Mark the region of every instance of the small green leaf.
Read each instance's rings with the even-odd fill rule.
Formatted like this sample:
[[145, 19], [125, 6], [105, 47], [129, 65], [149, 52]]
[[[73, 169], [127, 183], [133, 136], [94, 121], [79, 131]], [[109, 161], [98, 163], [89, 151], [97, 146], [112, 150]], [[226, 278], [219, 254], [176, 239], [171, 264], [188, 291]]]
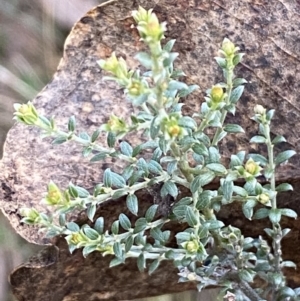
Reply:
[[147, 222], [146, 218], [140, 218], [135, 222], [135, 226], [134, 233], [138, 233], [141, 232], [147, 228]]
[[81, 132], [79, 135], [80, 138], [87, 141], [90, 141], [90, 136], [85, 132]]
[[223, 193], [223, 195], [226, 201], [226, 203], [230, 203], [232, 201], [233, 187], [234, 186], [232, 181], [226, 181], [226, 179], [223, 183], [222, 187]]
[[163, 137], [162, 136], [159, 140], [159, 147], [162, 153], [165, 154], [168, 152], [169, 148], [169, 142]]
[[103, 176], [103, 182], [105, 187], [112, 187], [113, 182], [112, 181], [112, 176], [111, 172], [112, 173], [110, 169], [109, 168], [105, 170]]
[[147, 176], [149, 172], [148, 168], [148, 165], [144, 158], [140, 158], [137, 163], [138, 164], [136, 164], [139, 169], [143, 171]]
[[226, 59], [224, 58], [219, 57], [215, 57], [215, 59], [218, 65], [223, 69], [225, 69], [227, 65]]
[[173, 212], [175, 216], [179, 219], [182, 219], [186, 217], [186, 211], [188, 206], [186, 205], [177, 205], [173, 208]]
[[285, 261], [281, 262], [280, 266], [281, 268], [286, 267], [288, 267], [295, 268], [296, 270], [297, 266], [294, 262], [290, 261]]
[[181, 244], [183, 242], [189, 241], [191, 238], [191, 234], [187, 232], [180, 232], [175, 235], [175, 236], [177, 240], [177, 244]]
[[205, 185], [209, 184], [215, 177], [215, 175], [213, 172], [209, 171], [205, 173], [194, 178], [194, 179], [191, 184], [190, 189], [192, 193], [194, 193], [200, 188]]
[[98, 138], [100, 134], [100, 129], [98, 129], [94, 131], [91, 137], [91, 141], [92, 143], [96, 141]]
[[259, 162], [262, 166], [266, 166], [268, 164], [268, 160], [263, 156], [258, 154], [248, 154], [248, 158], [252, 158], [255, 162]]
[[124, 258], [122, 257], [124, 257], [122, 248], [120, 242], [116, 242], [115, 244], [114, 242], [113, 249], [114, 253], [117, 258], [122, 259]]
[[284, 228], [286, 229], [282, 229], [282, 237], [286, 236], [291, 230], [290, 228]]
[[197, 124], [195, 120], [192, 118], [188, 116], [185, 116], [181, 117], [178, 121], [178, 125], [182, 127], [187, 128], [193, 129], [197, 128]]
[[[197, 209], [200, 210], [204, 209], [209, 207], [211, 198], [211, 192], [206, 190], [199, 194], [198, 200], [196, 206]], [[188, 205], [191, 203], [186, 204]]]
[[253, 217], [255, 219], [262, 219], [268, 217], [270, 210], [271, 209], [264, 208], [260, 208], [262, 209], [258, 209], [255, 213]]
[[276, 191], [280, 192], [287, 191], [293, 191], [293, 186], [287, 183], [283, 183], [281, 184], [276, 187]]
[[209, 147], [209, 161], [208, 159], [207, 164], [210, 163], [219, 163], [220, 159], [220, 155], [219, 150], [215, 147]]
[[282, 142], [286, 142], [286, 140], [283, 136], [279, 135], [278, 135], [272, 140], [272, 144], [274, 144], [274, 145]]
[[297, 218], [297, 214], [294, 210], [287, 208], [283, 209], [281, 209], [281, 214], [288, 217], [296, 219]]
[[195, 144], [194, 144], [192, 148], [195, 153], [199, 155], [207, 156], [209, 155], [207, 147], [202, 143], [197, 143]]
[[121, 226], [124, 230], [128, 230], [131, 229], [131, 223], [129, 219], [125, 214], [121, 213], [119, 216], [119, 221]]
[[66, 215], [64, 214], [60, 214], [59, 217], [59, 225], [62, 227], [64, 227], [66, 223]]
[[66, 225], [67, 229], [68, 229], [73, 232], [78, 232], [80, 231], [80, 227], [74, 222], [68, 222]]
[[88, 147], [84, 147], [82, 151], [83, 158], [84, 156], [85, 158], [89, 156], [91, 154], [92, 150], [92, 149], [89, 145]]
[[190, 205], [192, 203], [193, 199], [190, 197], [185, 197], [181, 199], [177, 202], [176, 201], [176, 205], [174, 206], [183, 205]]
[[141, 145], [137, 145], [139, 146], [134, 147], [132, 153], [132, 157], [136, 157], [142, 150], [142, 146]]
[[208, 226], [208, 229], [211, 230], [217, 230], [225, 226], [223, 222], [218, 220], [209, 220], [211, 221], [207, 222]]
[[163, 154], [161, 149], [159, 148], [161, 147], [159, 147], [155, 149], [152, 155], [152, 159], [153, 161], [160, 162], [160, 159], [162, 155]]
[[98, 217], [94, 225], [94, 229], [100, 234], [103, 234], [104, 230], [104, 219], [103, 217], [99, 217], [99, 219]]
[[115, 233], [115, 235], [119, 233], [119, 221], [117, 220], [118, 221], [114, 221], [111, 226], [111, 230], [114, 235]]
[[91, 253], [95, 251], [97, 247], [96, 245], [88, 245], [90, 246], [85, 246], [82, 251], [83, 257], [85, 258]]
[[173, 175], [176, 170], [178, 169], [178, 162], [175, 160], [167, 164], [167, 172], [169, 175]]
[[207, 168], [214, 172], [218, 174], [226, 174], [227, 172], [227, 170], [222, 164], [218, 163], [210, 163], [206, 165]]
[[77, 190], [75, 186], [71, 183], [69, 183], [68, 190], [69, 193], [72, 198], [77, 198], [79, 195]]
[[90, 160], [90, 162], [95, 162], [106, 159], [109, 155], [109, 153], [105, 152], [101, 152], [93, 156]]
[[116, 173], [112, 172], [110, 172], [111, 179], [112, 183], [112, 186], [119, 188], [123, 188], [126, 184], [126, 182], [124, 178], [120, 175]]
[[90, 205], [87, 210], [87, 215], [91, 222], [92, 221], [93, 221], [94, 216], [96, 212], [96, 204], [90, 204]]
[[198, 224], [198, 220], [197, 216], [192, 208], [188, 206], [186, 206], [186, 218], [187, 222], [189, 225], [189, 226], [193, 227], [197, 225]]
[[160, 193], [162, 197], [167, 197], [165, 196], [170, 195], [174, 198], [176, 198], [178, 194], [178, 189], [174, 182], [170, 181], [166, 181], [163, 185], [161, 189]]
[[132, 214], [137, 215], [138, 211], [138, 201], [137, 197], [133, 194], [129, 194], [126, 199], [126, 203], [127, 207]]
[[286, 150], [288, 151], [281, 152], [275, 159], [275, 164], [278, 165], [288, 160], [297, 153], [293, 150]]
[[245, 204], [244, 202], [242, 209], [244, 214], [247, 219], [251, 220], [252, 218], [253, 212], [253, 208], [256, 206], [257, 202], [256, 200], [252, 199], [248, 200]]
[[155, 124], [156, 120], [156, 118], [154, 118], [151, 123], [150, 126], [150, 135], [151, 139], [153, 139], [154, 140], [157, 136], [160, 130], [160, 127]]
[[149, 275], [151, 275], [158, 267], [160, 263], [161, 262], [157, 259], [156, 259], [150, 264], [149, 269]]
[[269, 214], [269, 218], [272, 223], [275, 224], [279, 223], [281, 219], [281, 209], [277, 209], [274, 208], [270, 209]]
[[218, 134], [215, 138], [216, 143], [218, 143], [219, 142], [227, 136], [227, 132], [226, 132], [222, 130], [219, 134], [218, 132]]
[[115, 133], [111, 132], [110, 131], [107, 135], [107, 145], [111, 148], [113, 148], [115, 144], [116, 140], [116, 136]]
[[71, 116], [69, 119], [68, 124], [68, 131], [70, 132], [74, 132], [76, 125], [75, 116]]
[[144, 272], [144, 270], [146, 267], [146, 261], [143, 253], [141, 253], [138, 258], [137, 261], [137, 265], [140, 272]]
[[244, 133], [244, 129], [239, 125], [235, 124], [227, 124], [226, 126], [225, 124], [224, 131], [226, 131], [228, 133]]
[[234, 56], [232, 61], [234, 66], [235, 66], [241, 62], [242, 60], [243, 55], [244, 57], [244, 53], [239, 53]]
[[89, 227], [85, 227], [87, 228], [84, 228], [84, 232], [89, 239], [93, 240], [97, 240], [99, 237], [99, 233], [95, 230]]
[[86, 198], [90, 196], [90, 194], [87, 190], [82, 187], [78, 186], [75, 186], [76, 189], [78, 193], [78, 196], [81, 198]]
[[162, 168], [159, 163], [153, 160], [150, 160], [149, 164], [148, 162], [148, 168], [151, 173], [156, 174], [160, 174], [162, 172]]
[[266, 114], [266, 119], [270, 121], [273, 117], [275, 112], [275, 111], [276, 110], [273, 109], [269, 110]]
[[233, 87], [237, 87], [237, 86], [247, 83], [247, 82], [248, 81], [243, 78], [235, 78], [233, 82]]
[[230, 97], [230, 103], [235, 104], [237, 103], [243, 93], [244, 89], [244, 87], [245, 86], [242, 85], [238, 86], [234, 89], [233, 90]]
[[155, 204], [151, 206], [150, 206], [146, 212], [145, 217], [147, 221], [148, 222], [152, 222], [152, 221], [155, 216], [158, 206], [159, 205]]
[[188, 86], [188, 89], [182, 90], [176, 95], [180, 98], [183, 97], [185, 97], [193, 92], [198, 89], [199, 89], [199, 86], [197, 85], [192, 85]]
[[124, 260], [119, 258], [115, 258], [111, 260], [109, 266], [111, 268], [124, 263]]
[[52, 142], [53, 145], [58, 145], [63, 143], [67, 141], [69, 139], [66, 137], [58, 136], [60, 137], [55, 138]]
[[123, 171], [122, 176], [125, 180], [128, 180], [132, 175], [134, 171], [134, 167], [131, 165], [127, 166]]
[[168, 90], [183, 90], [181, 89], [185, 90], [189, 88], [188, 87], [185, 83], [179, 81], [173, 80], [172, 79], [169, 83]]
[[164, 45], [163, 50], [167, 52], [171, 52], [172, 49], [176, 41], [176, 39], [172, 39], [170, 40]]
[[256, 135], [258, 136], [255, 136], [251, 138], [250, 143], [266, 143], [266, 138], [262, 136]]
[[148, 69], [151, 69], [152, 65], [152, 60], [149, 54], [145, 52], [139, 52], [133, 57], [136, 59], [141, 63], [141, 65]]
[[125, 142], [127, 141], [122, 141], [120, 144], [121, 153], [127, 156], [131, 157], [132, 155], [133, 150], [129, 143]]
[[111, 198], [114, 200], [118, 199], [123, 196], [128, 194], [128, 191], [125, 189], [116, 189]]
[[241, 270], [238, 273], [240, 279], [246, 282], [251, 282], [249, 283], [253, 282], [253, 279], [256, 273], [253, 271], [245, 269]]
[[160, 228], [160, 226], [153, 228], [150, 230], [150, 233], [151, 237], [152, 237], [156, 240], [160, 241], [161, 243], [164, 239], [163, 234]]
[[248, 192], [243, 188], [238, 186], [234, 186], [233, 188], [233, 192], [240, 196], [245, 197], [249, 196], [248, 195]]
[[[292, 299], [295, 295], [295, 293], [293, 289], [289, 287], [285, 286], [285, 287], [280, 288], [279, 293], [280, 299], [278, 300], [292, 300], [291, 297]], [[284, 280], [279, 281], [281, 282]]]
[[236, 166], [241, 166], [242, 164], [242, 162], [237, 155], [231, 155], [230, 168], [232, 168]]
[[132, 236], [130, 236], [126, 238], [125, 247], [125, 251], [126, 253], [129, 252], [133, 245], [134, 240]]

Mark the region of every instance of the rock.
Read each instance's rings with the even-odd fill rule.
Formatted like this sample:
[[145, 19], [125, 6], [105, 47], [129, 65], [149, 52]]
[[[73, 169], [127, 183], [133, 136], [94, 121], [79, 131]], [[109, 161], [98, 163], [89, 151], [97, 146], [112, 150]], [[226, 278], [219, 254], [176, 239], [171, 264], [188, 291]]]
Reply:
[[[252, 152], [257, 150], [255, 145], [248, 144], [249, 138], [258, 131], [250, 119], [255, 103], [277, 109], [273, 127], [273, 134], [282, 134], [289, 142], [281, 146], [279, 151], [292, 148], [299, 152], [299, 106], [298, 101], [300, 60], [298, 55], [300, 48], [298, 33], [300, 29], [299, 3], [273, 0], [237, 1], [215, 1], [125, 0], [115, 1], [94, 8], [76, 23], [66, 41], [64, 55], [52, 80], [33, 101], [40, 112], [48, 117], [54, 115], [59, 126], [66, 127], [68, 117], [75, 114], [79, 130], [91, 132], [107, 120], [111, 112], [127, 119], [132, 109], [115, 84], [103, 81], [103, 74], [96, 62], [109, 56], [114, 51], [125, 59], [132, 68], [138, 65], [133, 59], [134, 54], [143, 48], [136, 30], [132, 25], [131, 11], [141, 5], [146, 8], [153, 8], [161, 21], [167, 21], [168, 29], [166, 40], [177, 38], [175, 49], [180, 54], [177, 67], [187, 73], [186, 82], [199, 84], [201, 89], [185, 99], [185, 113], [198, 111], [206, 89], [221, 79], [220, 71], [213, 59], [224, 37], [229, 38], [247, 54], [236, 73], [250, 81], [239, 104], [237, 114], [227, 121], [240, 123], [248, 134], [228, 138], [221, 147], [225, 158], [242, 149]], [[38, 257], [16, 269], [11, 276], [12, 288], [18, 300], [35, 301], [120, 300], [187, 290], [194, 287], [194, 283], [178, 284], [176, 271], [171, 262], [164, 263], [152, 277], [138, 272], [134, 260], [129, 260], [127, 264], [112, 269], [108, 268], [110, 258], [92, 253], [85, 261], [79, 251], [70, 256], [63, 238], [56, 238]], [[39, 205], [50, 179], [64, 188], [70, 182], [89, 188], [101, 180], [102, 170], [108, 165], [91, 164], [87, 159], [83, 159], [77, 146], [71, 143], [53, 147], [48, 139], [42, 140], [38, 135], [38, 131], [18, 124], [13, 127], [8, 134], [0, 169], [0, 205], [17, 232], [29, 241], [39, 244], [50, 244], [36, 229], [20, 224], [20, 207], [35, 207], [40, 210], [46, 209]], [[278, 205], [289, 207], [300, 213], [298, 202], [300, 169], [299, 156], [295, 156], [289, 163], [281, 168], [278, 174], [278, 182], [288, 181], [296, 186], [292, 193], [282, 194]], [[263, 219], [254, 223], [244, 219], [239, 205], [224, 207], [219, 214], [225, 223], [240, 226], [246, 235], [257, 236], [267, 224]], [[294, 229], [283, 242], [284, 256], [300, 265], [299, 220], [284, 220], [284, 226]], [[116, 219], [120, 213], [127, 210], [123, 199], [116, 201], [111, 201], [99, 208], [97, 214], [104, 216], [107, 224]], [[288, 271], [288, 281], [293, 286], [300, 286], [300, 276], [294, 271]], [[151, 205], [152, 200], [141, 191], [142, 211]], [[83, 224], [86, 217], [81, 214], [71, 217]], [[170, 225], [174, 233], [185, 225]], [[130, 137], [131, 141], [138, 141], [140, 137]]]

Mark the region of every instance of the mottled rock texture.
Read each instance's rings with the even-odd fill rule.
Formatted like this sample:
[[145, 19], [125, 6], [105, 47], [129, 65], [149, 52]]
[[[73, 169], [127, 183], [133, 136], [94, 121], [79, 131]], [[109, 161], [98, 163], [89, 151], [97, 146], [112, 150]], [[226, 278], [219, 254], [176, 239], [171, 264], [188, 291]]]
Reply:
[[[281, 146], [281, 150], [294, 149], [299, 152], [300, 122], [299, 116], [300, 22], [300, 2], [291, 0], [233, 0], [229, 1], [197, 0], [117, 0], [106, 5], [98, 6], [83, 17], [74, 27], [66, 42], [64, 55], [52, 80], [33, 101], [41, 113], [48, 116], [54, 115], [60, 126], [65, 127], [69, 116], [75, 115], [80, 129], [90, 132], [106, 120], [111, 113], [127, 118], [133, 109], [124, 99], [122, 91], [112, 83], [103, 81], [103, 74], [97, 65], [96, 60], [107, 58], [113, 52], [125, 58], [132, 68], [138, 65], [132, 58], [135, 53], [143, 48], [136, 30], [132, 25], [131, 11], [141, 5], [146, 8], [153, 8], [160, 20], [168, 23], [167, 39], [178, 39], [174, 50], [181, 54], [177, 66], [187, 74], [186, 82], [199, 84], [201, 89], [184, 100], [186, 113], [191, 113], [198, 110], [206, 89], [221, 78], [221, 73], [213, 59], [224, 37], [228, 37], [246, 53], [243, 63], [238, 67], [237, 74], [249, 80], [246, 90], [239, 104], [237, 115], [227, 120], [241, 123], [248, 134], [228, 138], [222, 146], [223, 155], [228, 158], [231, 153], [243, 149], [256, 152], [256, 146], [248, 143], [250, 137], [256, 133], [256, 127], [250, 119], [253, 107], [257, 103], [277, 110], [272, 133], [285, 135], [289, 143]], [[171, 263], [164, 263], [152, 277], [138, 272], [134, 260], [128, 260], [128, 264], [108, 270], [109, 257], [102, 258], [100, 254], [92, 254], [84, 261], [79, 251], [70, 256], [63, 238], [57, 238], [43, 253], [15, 270], [11, 276], [12, 287], [18, 300], [27, 301], [74, 301], [121, 300], [186, 290], [192, 288], [193, 284], [178, 284], [176, 272]], [[49, 244], [37, 230], [20, 224], [19, 208], [27, 206], [43, 209], [39, 203], [50, 178], [65, 188], [69, 181], [89, 188], [101, 180], [102, 170], [109, 165], [91, 164], [82, 158], [76, 144], [65, 144], [58, 146], [49, 146], [49, 139], [41, 140], [36, 129], [16, 125], [9, 131], [0, 168], [0, 197], [1, 207], [18, 233], [30, 241], [40, 244]], [[299, 156], [295, 156], [291, 162], [280, 169], [278, 181], [287, 181], [295, 185], [295, 192], [282, 194], [278, 205], [290, 207], [300, 213], [298, 202], [300, 171]], [[267, 225], [265, 220], [253, 223], [244, 219], [238, 206], [230, 206], [219, 212], [225, 223], [242, 227], [246, 235], [258, 236]], [[284, 220], [284, 225], [294, 229], [284, 241], [285, 258], [293, 260], [300, 266], [299, 220]], [[116, 200], [102, 206], [97, 214], [105, 217], [107, 225], [118, 217], [120, 212], [126, 212], [125, 200]], [[291, 285], [300, 285], [299, 271], [289, 270], [287, 275]], [[154, 201], [142, 191], [141, 213]], [[86, 219], [84, 215], [72, 216], [83, 224]], [[178, 226], [171, 225], [173, 232], [179, 231]]]

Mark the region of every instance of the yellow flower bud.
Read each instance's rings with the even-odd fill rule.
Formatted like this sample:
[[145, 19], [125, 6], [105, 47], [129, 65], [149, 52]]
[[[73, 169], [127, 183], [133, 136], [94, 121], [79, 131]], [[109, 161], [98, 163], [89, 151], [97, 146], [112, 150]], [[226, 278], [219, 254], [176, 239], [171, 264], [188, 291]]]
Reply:
[[81, 232], [75, 232], [68, 236], [67, 239], [68, 242], [74, 245], [76, 245], [82, 242], [84, 242], [88, 240], [86, 236], [80, 231]]
[[257, 163], [251, 158], [246, 162], [245, 166], [245, 170], [248, 174], [252, 176], [256, 176], [259, 175], [260, 172], [262, 168], [260, 167], [258, 163]]
[[140, 7], [138, 11], [133, 11], [132, 15], [135, 20], [138, 24], [137, 28], [141, 36], [145, 41], [149, 43], [153, 42], [157, 42], [161, 40], [163, 36], [163, 34], [166, 29], [165, 23], [160, 24], [158, 19], [156, 15], [150, 10], [146, 11], [144, 8]]
[[31, 102], [26, 103], [28, 104], [14, 104], [14, 107], [16, 111], [14, 114], [16, 119], [25, 124], [30, 125], [35, 125], [38, 120], [38, 114], [34, 106]]
[[35, 222], [38, 218], [39, 220], [39, 214], [37, 210], [33, 208], [23, 208], [20, 210], [20, 214], [24, 217], [29, 219], [33, 222]]
[[254, 113], [256, 114], [263, 115], [266, 113], [266, 109], [261, 105], [255, 105], [254, 109]]
[[132, 96], [137, 96], [141, 95], [144, 91], [144, 87], [141, 82], [137, 80], [133, 80], [130, 84], [127, 89], [128, 89], [128, 94]]
[[45, 198], [45, 202], [49, 205], [55, 205], [59, 204], [63, 202], [63, 197], [62, 193], [58, 187], [55, 183], [51, 181], [48, 185], [48, 192]]
[[174, 126], [170, 126], [168, 129], [168, 132], [171, 137], [177, 137], [181, 132], [181, 127], [177, 125], [172, 125]]
[[258, 194], [257, 199], [260, 203], [265, 205], [266, 204], [270, 201], [270, 197], [267, 193], [263, 193], [259, 195]]
[[211, 98], [214, 104], [218, 104], [219, 103], [223, 100], [224, 94], [224, 92], [222, 87], [218, 85], [216, 85], [212, 87], [210, 95], [211, 95]]
[[103, 70], [108, 71], [114, 73], [115, 73], [118, 68], [119, 64], [119, 62], [115, 54], [115, 52], [113, 52], [111, 56], [111, 57], [106, 60], [99, 60], [98, 63]]
[[222, 46], [222, 48], [221, 48], [227, 56], [230, 56], [234, 54], [236, 50], [235, 47], [235, 46], [229, 39], [225, 38], [223, 41]]
[[193, 254], [197, 252], [200, 246], [199, 247], [199, 242], [196, 239], [183, 243], [183, 247], [189, 252], [187, 253]]
[[122, 132], [126, 131], [126, 125], [125, 121], [119, 118], [113, 114], [110, 117], [110, 118], [107, 123], [104, 127], [106, 131], [114, 132], [115, 133]]

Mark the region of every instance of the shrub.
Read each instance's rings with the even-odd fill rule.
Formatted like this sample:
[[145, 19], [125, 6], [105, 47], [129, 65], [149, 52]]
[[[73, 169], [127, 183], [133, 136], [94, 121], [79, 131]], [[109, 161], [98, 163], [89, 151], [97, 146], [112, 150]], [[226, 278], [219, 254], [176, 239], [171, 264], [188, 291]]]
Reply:
[[[54, 137], [53, 144], [59, 144], [71, 140], [83, 145], [83, 154], [90, 157], [93, 163], [110, 157], [122, 160], [125, 166], [122, 173], [116, 173], [109, 168], [104, 171], [103, 182], [95, 186], [92, 195], [84, 188], [70, 184], [65, 191], [50, 181], [44, 203], [55, 208], [53, 216], [41, 213], [33, 208], [22, 209], [24, 223], [38, 225], [46, 231], [48, 236], [65, 235], [70, 251], [81, 248], [84, 256], [97, 251], [104, 255], [111, 254], [115, 257], [110, 263], [110, 267], [125, 263], [127, 257], [136, 257], [140, 272], [146, 268], [146, 261], [151, 261], [147, 268], [151, 275], [163, 260], [172, 260], [179, 270], [179, 281], [196, 281], [199, 290], [211, 285], [222, 286], [221, 294], [226, 297], [233, 293], [235, 300], [300, 300], [300, 290], [287, 287], [282, 267], [296, 267], [293, 262], [283, 260], [281, 256], [281, 240], [291, 230], [280, 228], [281, 216], [298, 217], [292, 209], [277, 209], [277, 193], [293, 189], [288, 183], [275, 186], [275, 169], [296, 153], [290, 150], [279, 153], [275, 156], [274, 146], [286, 140], [280, 135], [271, 140], [270, 125], [275, 110], [267, 110], [260, 105], [255, 105], [253, 120], [258, 124], [259, 132], [250, 142], [265, 144], [268, 152], [267, 157], [257, 154], [246, 154], [245, 150], [231, 155], [229, 164], [225, 163], [219, 148], [220, 142], [228, 135], [235, 135], [245, 132], [240, 125], [225, 123], [227, 114], [235, 114], [236, 105], [242, 94], [247, 80], [235, 76], [234, 70], [244, 56], [229, 39], [225, 38], [219, 51], [220, 56], [215, 58], [224, 75], [224, 81], [213, 86], [207, 91], [200, 110], [191, 116], [183, 116], [181, 99], [198, 89], [197, 85], [188, 85], [181, 81], [185, 73], [174, 69], [174, 62], [179, 54], [171, 51], [175, 41], [171, 40], [162, 46], [166, 25], [160, 22], [154, 13], [140, 8], [132, 14], [142, 41], [149, 47], [149, 53], [141, 52], [135, 56], [141, 66], [141, 70], [129, 70], [125, 61], [114, 54], [108, 59], [99, 61], [99, 66], [110, 75], [104, 79], [117, 82], [124, 90], [126, 98], [136, 109], [129, 122], [112, 114], [107, 122], [91, 134], [77, 134], [75, 118], [71, 117], [68, 123], [68, 133], [57, 128], [54, 120], [40, 115], [32, 103], [16, 106], [15, 119], [19, 122], [41, 128], [44, 135]], [[216, 214], [222, 206], [236, 201], [242, 204], [243, 215], [250, 220], [268, 218], [273, 226], [264, 230], [272, 242], [271, 247], [263, 237], [245, 237], [239, 228], [224, 225]], [[174, 202], [171, 212], [164, 217], [157, 216], [158, 204], [152, 205], [142, 217], [138, 215], [139, 201], [135, 193], [139, 190], [157, 185], [161, 198], [172, 198]], [[126, 195], [126, 204], [131, 213], [139, 217], [133, 225], [129, 217], [122, 213], [109, 230], [105, 229], [103, 216], [93, 220], [98, 205], [111, 199], [116, 199]], [[73, 222], [68, 222], [68, 213], [77, 208], [87, 210], [87, 216], [94, 224], [80, 226]], [[170, 231], [164, 230], [164, 226], [171, 221], [186, 224], [186, 230], [176, 234], [177, 248], [169, 247]], [[123, 139], [127, 134], [141, 132], [146, 141], [134, 146]], [[262, 279], [266, 284], [264, 289], [251, 287], [255, 277]], [[102, 132], [106, 133], [107, 145], [98, 145], [97, 139]], [[188, 196], [180, 197], [179, 187], [184, 187], [190, 192]], [[219, 183], [219, 189], [209, 189], [207, 185], [213, 182]], [[262, 175], [269, 184], [263, 185], [256, 179]], [[245, 184], [237, 184], [237, 180], [243, 180]]]

